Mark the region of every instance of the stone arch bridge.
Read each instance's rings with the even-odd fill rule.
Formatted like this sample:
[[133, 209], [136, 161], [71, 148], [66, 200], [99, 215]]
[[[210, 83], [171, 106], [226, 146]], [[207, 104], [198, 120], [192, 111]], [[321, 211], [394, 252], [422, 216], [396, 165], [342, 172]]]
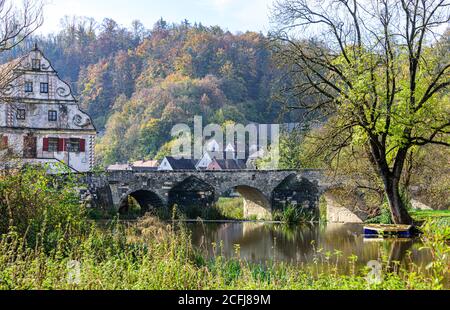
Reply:
[[112, 209], [116, 212], [128, 207], [129, 197], [133, 197], [141, 207], [147, 209], [194, 203], [203, 207], [211, 207], [221, 197], [237, 192], [244, 198], [244, 213], [246, 217], [254, 217], [260, 219], [271, 219], [272, 211], [288, 204], [300, 206], [312, 212], [318, 212], [318, 205], [320, 196], [329, 186], [320, 170], [314, 170], [240, 171], [160, 171], [144, 172], [122, 171], [110, 172], [102, 174], [85, 174], [85, 182], [91, 195], [93, 204], [104, 209]]

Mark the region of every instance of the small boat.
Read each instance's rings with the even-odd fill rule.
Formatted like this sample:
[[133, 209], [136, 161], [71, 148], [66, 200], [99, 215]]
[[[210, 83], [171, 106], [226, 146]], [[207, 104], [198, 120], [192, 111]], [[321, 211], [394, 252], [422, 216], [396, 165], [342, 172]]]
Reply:
[[375, 224], [373, 225], [368, 225], [364, 226], [364, 234], [366, 238], [394, 237], [403, 238], [409, 238], [413, 237], [413, 225], [391, 225]]

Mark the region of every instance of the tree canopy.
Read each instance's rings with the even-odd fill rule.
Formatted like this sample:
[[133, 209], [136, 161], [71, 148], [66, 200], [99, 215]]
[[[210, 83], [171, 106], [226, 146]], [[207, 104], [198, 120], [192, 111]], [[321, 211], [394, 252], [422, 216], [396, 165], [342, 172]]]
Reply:
[[408, 224], [412, 222], [400, 197], [401, 177], [408, 154], [415, 148], [430, 144], [449, 146], [450, 117], [450, 105], [448, 88], [450, 84], [450, 59], [448, 33], [442, 36], [441, 28], [448, 25], [450, 3], [446, 1], [350, 1], [346, 0], [330, 1], [283, 0], [276, 3], [274, 10], [274, 18], [278, 23], [278, 29], [273, 34], [276, 50], [280, 64], [288, 69], [293, 79], [283, 88], [292, 105], [292, 98], [298, 99], [294, 107], [307, 110], [326, 118], [328, 128], [320, 136], [322, 148], [337, 157], [346, 149], [360, 146], [366, 150], [384, 185], [391, 209], [394, 222]]

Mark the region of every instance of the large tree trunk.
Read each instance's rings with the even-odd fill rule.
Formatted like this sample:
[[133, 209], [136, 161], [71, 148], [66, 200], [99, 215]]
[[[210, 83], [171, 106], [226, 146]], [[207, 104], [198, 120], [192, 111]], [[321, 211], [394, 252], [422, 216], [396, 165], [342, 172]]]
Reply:
[[372, 141], [371, 146], [371, 151], [373, 162], [377, 167], [378, 172], [382, 179], [384, 184], [384, 189], [387, 197], [391, 212], [393, 222], [396, 224], [405, 224], [410, 225], [414, 223], [406, 208], [401, 198], [399, 185], [404, 161], [406, 157], [407, 149], [399, 151], [397, 155], [397, 164], [394, 168], [394, 172], [391, 172], [386, 160], [385, 149], [380, 147]]
[[403, 224], [412, 225], [413, 221], [407, 210], [407, 209], [402, 200], [400, 194], [399, 179], [390, 175], [385, 175], [387, 176], [383, 176], [385, 190], [388, 201], [390, 207], [392, 218], [395, 224]]

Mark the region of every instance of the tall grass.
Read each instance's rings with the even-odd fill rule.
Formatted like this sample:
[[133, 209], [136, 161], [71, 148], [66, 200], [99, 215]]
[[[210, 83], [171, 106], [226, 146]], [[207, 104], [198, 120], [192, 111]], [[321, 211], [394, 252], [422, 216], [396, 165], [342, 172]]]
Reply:
[[301, 223], [316, 222], [320, 220], [320, 218], [315, 211], [305, 208], [294, 205], [289, 204], [285, 208], [281, 210], [277, 210], [273, 212], [273, 220], [280, 221], [289, 225], [296, 225]]
[[[341, 274], [333, 256], [340, 257], [341, 253], [323, 253], [318, 249], [312, 265], [298, 266], [275, 261], [264, 264], [252, 264], [240, 259], [239, 248], [236, 249], [236, 259], [226, 259], [221, 255], [208, 259], [200, 252], [192, 247], [190, 237], [183, 226], [166, 225], [155, 219], [148, 218], [135, 225], [129, 226], [115, 222], [101, 229], [92, 225], [86, 234], [69, 239], [63, 237], [59, 238], [55, 248], [46, 253], [40, 244], [30, 247], [25, 239], [13, 231], [2, 236], [0, 244], [0, 289], [117, 289], [159, 290], [178, 289], [182, 290], [213, 289], [353, 289], [361, 290], [370, 289], [444, 289], [445, 278], [449, 271], [445, 256], [449, 253], [442, 236], [434, 234], [425, 240], [425, 246], [435, 253], [433, 265], [428, 266], [430, 273], [424, 273], [416, 266], [392, 272], [387, 262], [383, 262], [383, 281], [378, 284], [367, 282], [368, 269], [358, 270], [356, 266], [357, 257], [343, 258], [354, 266], [348, 274]], [[69, 262], [76, 259], [80, 264], [80, 282], [74, 284], [67, 280], [71, 269]]]
[[232, 220], [244, 220], [244, 202], [243, 198], [239, 197], [233, 198], [226, 198], [220, 197], [216, 205], [216, 207], [222, 215], [224, 218]]

